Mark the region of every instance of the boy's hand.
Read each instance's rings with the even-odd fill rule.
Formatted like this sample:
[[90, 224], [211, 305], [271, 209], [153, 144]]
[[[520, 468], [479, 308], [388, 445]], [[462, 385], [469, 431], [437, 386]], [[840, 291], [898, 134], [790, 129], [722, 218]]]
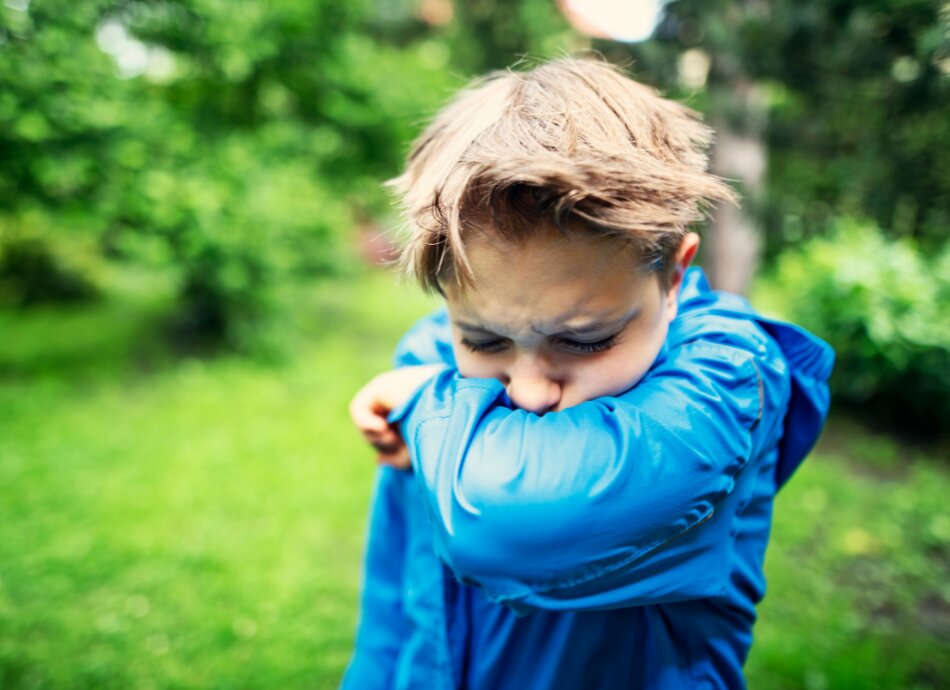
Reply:
[[378, 375], [357, 392], [348, 407], [352, 419], [367, 441], [379, 451], [378, 463], [389, 465], [399, 469], [407, 469], [411, 466], [407, 448], [397, 428], [387, 422], [387, 415], [403, 403], [427, 380], [444, 366], [440, 364], [401, 367]]

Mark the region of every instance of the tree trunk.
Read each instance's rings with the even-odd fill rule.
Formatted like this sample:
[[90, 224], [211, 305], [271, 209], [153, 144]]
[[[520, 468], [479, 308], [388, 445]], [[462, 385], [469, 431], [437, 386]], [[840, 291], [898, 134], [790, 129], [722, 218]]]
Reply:
[[727, 93], [721, 94], [732, 107], [741, 107], [741, 111], [732, 117], [724, 116], [714, 117], [712, 123], [717, 133], [712, 153], [712, 170], [736, 185], [741, 195], [740, 207], [722, 203], [714, 210], [709, 228], [705, 237], [705, 264], [710, 281], [715, 288], [746, 295], [759, 266], [762, 245], [758, 222], [759, 211], [762, 207], [767, 161], [767, 149], [763, 139], [767, 114], [761, 91], [747, 79], [737, 79], [723, 86]]

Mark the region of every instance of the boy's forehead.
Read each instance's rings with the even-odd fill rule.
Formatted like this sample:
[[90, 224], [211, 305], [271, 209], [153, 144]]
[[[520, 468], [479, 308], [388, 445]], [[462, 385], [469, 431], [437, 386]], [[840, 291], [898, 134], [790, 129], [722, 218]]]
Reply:
[[550, 276], [537, 276], [519, 271], [516, 267], [506, 273], [488, 276], [496, 280], [483, 280], [466, 288], [455, 283], [445, 288], [446, 301], [454, 324], [463, 330], [502, 333], [540, 334], [604, 332], [623, 325], [660, 297], [659, 283], [655, 278], [645, 280], [632, 271], [624, 275], [603, 276], [595, 272], [564, 281], [551, 280]]
[[637, 316], [643, 308], [639, 304], [623, 310], [595, 311], [587, 312], [575, 309], [543, 319], [524, 317], [519, 319], [517, 313], [497, 315], [492, 312], [482, 314], [470, 309], [456, 307], [449, 306], [454, 326], [466, 331], [476, 333], [481, 332], [493, 334], [520, 331], [527, 331], [540, 336], [546, 336], [555, 334], [582, 335], [604, 333], [618, 329]]
[[562, 232], [551, 228], [540, 228], [530, 235], [513, 241], [481, 232], [465, 242], [470, 275], [468, 281], [460, 281], [450, 277], [443, 282], [443, 290], [454, 322], [461, 328], [494, 332], [543, 333], [602, 331], [633, 317], [638, 310], [660, 296], [659, 281], [655, 274], [645, 274], [635, 252], [631, 251], [628, 244], [616, 238]]

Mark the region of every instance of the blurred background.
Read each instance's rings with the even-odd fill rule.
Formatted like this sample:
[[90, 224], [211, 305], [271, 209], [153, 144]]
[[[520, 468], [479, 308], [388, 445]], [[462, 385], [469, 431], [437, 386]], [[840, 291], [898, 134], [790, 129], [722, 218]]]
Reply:
[[928, 0], [561, 0], [269, 0], [4, 0], [0, 9], [0, 688], [334, 688], [348, 659], [356, 622], [363, 537], [374, 469], [373, 456], [347, 422], [346, 403], [361, 383], [385, 367], [399, 334], [436, 304], [380, 266], [393, 255], [389, 231], [399, 225], [380, 183], [398, 172], [410, 140], [453, 90], [486, 70], [592, 49], [703, 113], [719, 133], [712, 164], [744, 194], [743, 210], [717, 209], [705, 228], [702, 261], [717, 286], [746, 293], [760, 309], [804, 324], [836, 347], [835, 411], [820, 445], [779, 497], [767, 566], [770, 584], [747, 669], [752, 689], [933, 689], [950, 687], [950, 225], [950, 4]]

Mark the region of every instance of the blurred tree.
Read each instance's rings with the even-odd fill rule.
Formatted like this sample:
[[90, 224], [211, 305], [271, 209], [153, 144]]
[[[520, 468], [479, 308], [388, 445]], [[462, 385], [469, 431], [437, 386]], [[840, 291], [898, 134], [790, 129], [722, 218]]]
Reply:
[[492, 70], [506, 68], [525, 58], [537, 56], [550, 56], [559, 51], [576, 50], [584, 44], [569, 30], [567, 22], [551, 0], [522, 0], [518, 2], [505, 2], [497, 0], [473, 0], [455, 3], [457, 18], [451, 35], [454, 60], [472, 73], [477, 74]]
[[0, 51], [0, 212], [19, 222], [37, 211], [54, 220], [54, 237], [82, 233], [95, 238], [109, 257], [144, 261], [173, 270], [180, 286], [179, 331], [192, 337], [236, 345], [253, 344], [263, 316], [273, 309], [272, 289], [288, 276], [338, 270], [346, 259], [341, 249], [356, 212], [382, 213], [387, 205], [378, 181], [397, 172], [405, 145], [418, 121], [446, 96], [455, 80], [445, 71], [446, 56], [421, 39], [398, 48], [373, 41], [368, 3], [300, 0], [223, 3], [213, 0], [99, 2], [95, 0], [24, 0], [4, 4]]
[[[736, 129], [749, 133], [763, 126], [769, 161], [766, 192], [761, 206], [753, 189], [752, 206], [765, 230], [766, 249], [769, 257], [802, 237], [823, 232], [832, 218], [840, 214], [866, 216], [898, 236], [913, 236], [932, 249], [944, 242], [950, 215], [950, 44], [950, 9], [930, 0], [748, 0], [739, 4], [722, 0], [671, 0], [653, 41], [630, 47], [640, 69], [668, 90], [697, 101], [728, 136]], [[692, 84], [689, 65], [706, 59], [709, 77]]]

